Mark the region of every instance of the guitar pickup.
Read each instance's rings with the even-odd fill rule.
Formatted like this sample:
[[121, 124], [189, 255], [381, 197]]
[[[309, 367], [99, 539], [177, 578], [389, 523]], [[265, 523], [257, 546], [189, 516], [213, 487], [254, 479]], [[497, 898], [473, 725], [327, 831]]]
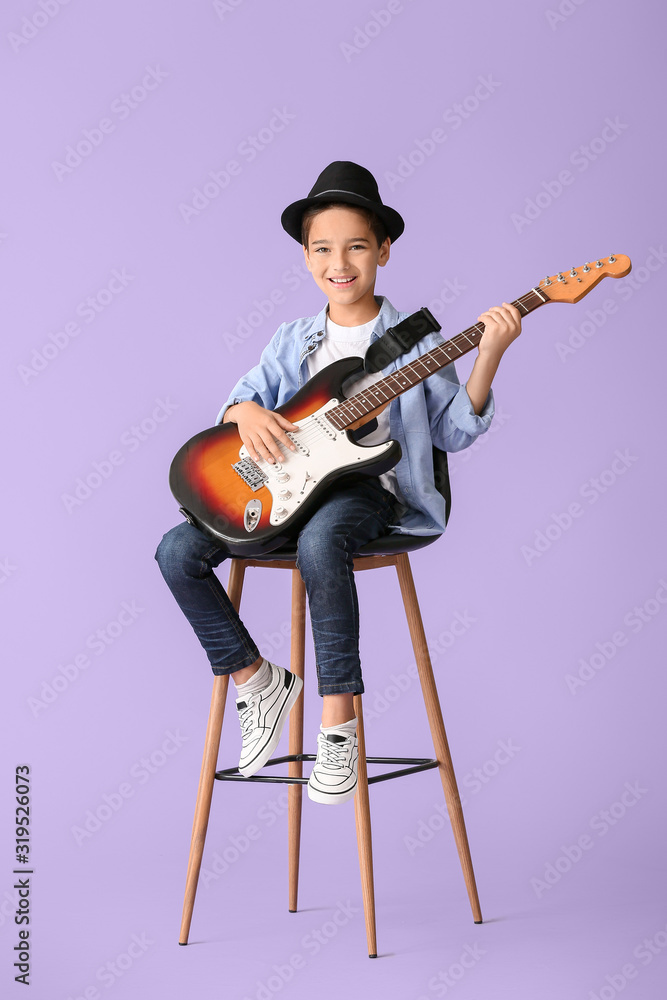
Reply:
[[292, 442], [300, 453], [305, 456], [310, 456], [310, 451], [306, 446], [300, 442], [298, 437], [296, 436], [294, 432], [287, 432], [287, 436]]

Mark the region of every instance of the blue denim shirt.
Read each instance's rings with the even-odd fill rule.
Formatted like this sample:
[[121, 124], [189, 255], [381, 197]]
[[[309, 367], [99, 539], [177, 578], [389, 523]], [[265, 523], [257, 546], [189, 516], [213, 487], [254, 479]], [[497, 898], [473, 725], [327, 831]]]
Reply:
[[[432, 444], [449, 453], [463, 450], [488, 429], [495, 411], [493, 394], [490, 390], [481, 415], [476, 415], [466, 389], [460, 383], [453, 362], [396, 398], [389, 404], [391, 437], [400, 443], [402, 456], [395, 469], [402, 498], [407, 508], [390, 528], [392, 532], [421, 535], [440, 534], [445, 530], [445, 503], [434, 482]], [[325, 333], [328, 303], [318, 315], [282, 323], [262, 353], [259, 363], [238, 381], [218, 415], [216, 424], [221, 423], [226, 410], [230, 405], [253, 400], [270, 411], [286, 403], [308, 379], [306, 356], [317, 349]], [[397, 311], [385, 296], [375, 296], [380, 309], [371, 337], [373, 341], [411, 314]], [[411, 349], [382, 369], [386, 376], [444, 341], [440, 334], [428, 334]]]

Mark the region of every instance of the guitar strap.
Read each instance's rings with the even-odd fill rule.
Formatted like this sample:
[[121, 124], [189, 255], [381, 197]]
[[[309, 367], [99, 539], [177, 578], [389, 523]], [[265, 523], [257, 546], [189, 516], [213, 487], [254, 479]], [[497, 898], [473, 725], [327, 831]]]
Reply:
[[364, 368], [367, 374], [377, 373], [402, 354], [411, 348], [428, 333], [440, 331], [441, 326], [426, 307], [422, 307], [395, 326], [390, 328], [368, 348], [364, 358]]

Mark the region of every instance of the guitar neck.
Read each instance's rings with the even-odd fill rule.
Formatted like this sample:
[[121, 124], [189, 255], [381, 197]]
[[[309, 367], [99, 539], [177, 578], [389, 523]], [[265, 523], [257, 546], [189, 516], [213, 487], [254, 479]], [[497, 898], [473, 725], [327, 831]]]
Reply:
[[[364, 390], [348, 398], [327, 412], [326, 416], [338, 430], [343, 430], [417, 384], [478, 346], [485, 328], [483, 323], [478, 322], [437, 347], [427, 352], [395, 372], [377, 381]], [[533, 289], [512, 303], [523, 316], [552, 300], [544, 289]]]

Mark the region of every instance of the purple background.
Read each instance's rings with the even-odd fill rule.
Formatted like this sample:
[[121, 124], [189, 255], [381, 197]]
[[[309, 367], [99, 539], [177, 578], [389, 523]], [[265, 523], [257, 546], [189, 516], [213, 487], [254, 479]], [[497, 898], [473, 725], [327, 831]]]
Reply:
[[[5, 510], [0, 548], [5, 661], [0, 910], [0, 978], [5, 995], [23, 995], [13, 980], [13, 766], [31, 765], [33, 795], [32, 998], [306, 997], [330, 995], [478, 1000], [662, 998], [667, 977], [663, 776], [665, 599], [663, 370], [667, 355], [662, 336], [664, 15], [658, 4], [541, 3], [307, 2], [94, 3], [11, 0], [1, 10], [5, 151], [0, 248], [3, 269]], [[315, 313], [325, 304], [279, 220], [284, 205], [306, 194], [321, 169], [333, 159], [353, 159], [375, 172], [383, 199], [402, 213], [407, 226], [375, 288], [403, 311], [429, 304], [451, 337], [491, 305], [524, 293], [545, 275], [615, 251], [633, 258], [633, 276], [604, 282], [583, 301], [530, 316], [495, 378], [497, 413], [491, 432], [466, 453], [452, 457], [453, 512], [446, 537], [411, 560], [465, 809], [485, 924], [474, 926], [449, 827], [441, 828], [442, 789], [432, 772], [371, 789], [379, 961], [367, 960], [352, 804], [335, 811], [304, 802], [300, 912], [287, 914], [286, 816], [271, 786], [217, 786], [193, 921], [190, 948], [177, 947], [190, 832], [211, 686], [209, 665], [161, 578], [152, 556], [162, 533], [181, 519], [167, 485], [168, 464], [182, 442], [213, 421], [233, 382], [252, 365], [281, 321]], [[432, 751], [395, 578], [387, 570], [359, 576], [369, 753], [415, 755]], [[242, 613], [265, 654], [288, 663], [289, 574], [250, 571]], [[314, 745], [321, 710], [310, 649], [306, 682], [306, 749]], [[117, 463], [87, 498], [74, 505], [63, 500], [113, 452]], [[239, 171], [207, 189], [214, 197], [186, 222], [182, 208], [232, 159]], [[220, 761], [235, 764], [240, 736], [230, 702]], [[87, 647], [90, 636], [117, 620], [124, 603], [135, 609], [107, 646]], [[56, 166], [107, 118], [77, 165]], [[77, 833], [98, 809], [105, 820], [87, 837]], [[233, 339], [243, 319], [255, 323], [250, 336]], [[85, 312], [91, 295], [101, 312]]]

